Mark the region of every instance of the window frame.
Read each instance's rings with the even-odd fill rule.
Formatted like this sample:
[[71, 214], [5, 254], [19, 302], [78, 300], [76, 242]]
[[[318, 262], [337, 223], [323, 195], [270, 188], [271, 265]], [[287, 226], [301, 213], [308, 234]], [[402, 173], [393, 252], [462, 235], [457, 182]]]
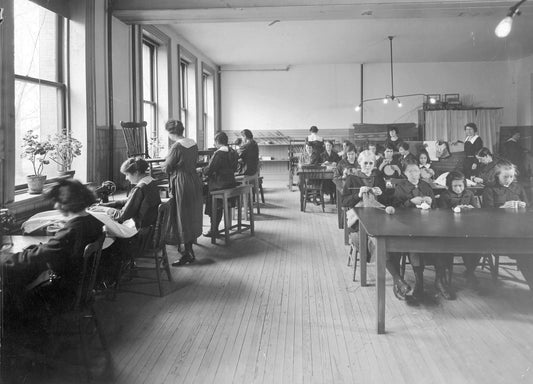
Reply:
[[[54, 13], [56, 20], [57, 35], [55, 40], [57, 54], [56, 61], [56, 69], [55, 67], [57, 81], [42, 79], [30, 76], [17, 74], [13, 66], [14, 81], [25, 82], [37, 85], [42, 85], [55, 88], [59, 93], [61, 99], [59, 105], [61, 111], [57, 113], [60, 122], [57, 128], [57, 134], [63, 134], [71, 132], [70, 117], [70, 97], [68, 80], [69, 78], [69, 61], [70, 57], [69, 40], [70, 20], [59, 13], [44, 7], [47, 11]], [[16, 169], [16, 164], [11, 175], [13, 179], [14, 190], [16, 195], [27, 192], [28, 187], [27, 183], [17, 184], [15, 179]], [[46, 178], [45, 184], [52, 184], [58, 181], [60, 177]], [[20, 156], [20, 152], [16, 148], [15, 153], [16, 158]], [[13, 121], [16, 127], [16, 120]], [[16, 46], [14, 43], [14, 48], [16, 51]]]
[[[198, 84], [198, 58], [191, 52], [181, 45], [178, 45], [178, 63], [179, 67], [178, 72], [178, 84], [179, 90], [178, 95], [179, 99], [178, 100], [180, 119], [185, 128], [185, 135], [197, 141], [199, 125], [199, 102], [198, 97], [199, 93]], [[183, 76], [181, 69], [184, 62], [187, 67], [187, 76]], [[185, 110], [186, 109], [185, 121], [182, 120], [181, 116], [185, 103], [186, 102]], [[184, 95], [181, 94], [184, 89], [186, 91]]]
[[[151, 107], [154, 121], [149, 123], [149, 130], [151, 131], [146, 133], [149, 134], [148, 139], [158, 136], [158, 85], [158, 54], [159, 44], [145, 35], [142, 36], [142, 46], [148, 46], [150, 51], [150, 59], [149, 57], [150, 65], [150, 100], [147, 100], [144, 93], [144, 85], [143, 88], [143, 95], [142, 99], [143, 109], [146, 104]], [[145, 73], [146, 68], [143, 66], [142, 70], [143, 78]], [[147, 119], [143, 112], [143, 120]]]

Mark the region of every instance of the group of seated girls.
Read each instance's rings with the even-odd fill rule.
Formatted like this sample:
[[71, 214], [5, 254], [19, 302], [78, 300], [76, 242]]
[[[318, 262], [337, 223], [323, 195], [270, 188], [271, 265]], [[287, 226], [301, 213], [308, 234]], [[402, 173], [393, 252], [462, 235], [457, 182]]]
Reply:
[[[441, 193], [437, 202], [432, 186], [421, 178], [421, 168], [416, 161], [407, 162], [403, 170], [404, 178], [395, 183], [393, 195], [385, 193], [385, 183], [383, 175], [376, 166], [376, 157], [369, 149], [360, 153], [358, 157], [360, 169], [346, 177], [342, 197], [342, 205], [347, 208], [361, 205], [363, 199], [371, 194], [380, 204], [411, 209], [424, 208], [435, 208], [452, 209], [456, 207], [477, 209], [481, 208], [472, 191], [466, 189], [466, 177], [459, 171], [450, 172], [446, 179], [447, 190]], [[412, 252], [408, 254], [415, 276], [415, 283], [413, 289], [400, 274], [401, 254], [392, 252], [387, 255], [386, 267], [393, 278], [393, 292], [397, 298], [415, 304], [425, 298], [423, 280], [424, 264], [435, 264], [435, 288], [442, 297], [448, 300], [455, 299], [455, 293], [445, 277], [446, 268], [453, 262], [453, 255], [436, 255], [416, 253]], [[513, 207], [527, 207], [527, 198], [523, 188], [516, 182], [516, 168], [512, 163], [502, 161], [493, 166], [493, 182], [485, 185], [482, 197], [482, 208]], [[466, 278], [469, 285], [476, 287], [478, 283], [474, 273], [481, 255], [464, 255], [463, 259], [466, 267]], [[531, 289], [533, 289], [533, 264], [528, 256], [512, 256], [516, 259], [519, 267]], [[353, 230], [358, 231], [358, 223], [352, 226]], [[368, 243], [371, 253], [373, 243]]]

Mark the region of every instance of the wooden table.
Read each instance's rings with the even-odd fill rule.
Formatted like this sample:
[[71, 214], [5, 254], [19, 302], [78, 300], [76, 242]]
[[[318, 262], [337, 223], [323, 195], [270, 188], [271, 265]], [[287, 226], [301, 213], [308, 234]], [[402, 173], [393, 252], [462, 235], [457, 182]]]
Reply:
[[367, 236], [373, 236], [376, 240], [377, 312], [377, 331], [379, 335], [385, 332], [385, 274], [386, 254], [390, 251], [398, 252], [465, 253], [528, 254], [533, 253], [533, 213], [524, 209], [473, 209], [456, 213], [451, 210], [426, 210], [403, 208], [397, 209], [395, 214], [389, 215], [380, 209], [370, 208], [355, 208], [360, 222], [360, 235], [361, 285], [366, 285]]

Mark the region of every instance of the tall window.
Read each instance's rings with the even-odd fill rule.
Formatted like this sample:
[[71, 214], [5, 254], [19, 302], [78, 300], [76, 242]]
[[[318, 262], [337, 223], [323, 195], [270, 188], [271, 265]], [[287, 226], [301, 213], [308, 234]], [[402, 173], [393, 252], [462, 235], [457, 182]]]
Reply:
[[203, 103], [203, 128], [205, 144], [205, 147], [209, 147], [213, 146], [214, 142], [215, 130], [214, 107], [214, 70], [208, 72], [204, 66], [204, 71], [202, 75]]
[[[21, 154], [22, 137], [30, 129], [43, 140], [54, 134], [67, 130], [66, 106], [67, 100], [66, 69], [66, 50], [67, 44], [66, 37], [67, 23], [66, 19], [27, 0], [16, 0], [14, 4], [14, 32], [15, 58], [14, 62], [15, 78], [15, 121], [17, 157]], [[25, 176], [33, 174], [33, 168], [30, 162], [18, 158], [15, 167], [15, 184], [19, 187], [23, 187], [26, 182]], [[59, 169], [55, 164], [46, 165], [44, 172], [49, 179], [57, 176]]]
[[180, 101], [180, 121], [184, 124], [186, 129], [188, 128], [187, 124], [188, 120], [188, 111], [189, 107], [188, 98], [188, 81], [189, 63], [183, 60], [180, 63], [179, 71]]
[[158, 157], [160, 147], [158, 131], [157, 118], [158, 113], [157, 108], [157, 45], [149, 40], [145, 39], [143, 41], [143, 53], [142, 57], [143, 63], [143, 113], [144, 119], [147, 123], [149, 146], [149, 152], [152, 157]]

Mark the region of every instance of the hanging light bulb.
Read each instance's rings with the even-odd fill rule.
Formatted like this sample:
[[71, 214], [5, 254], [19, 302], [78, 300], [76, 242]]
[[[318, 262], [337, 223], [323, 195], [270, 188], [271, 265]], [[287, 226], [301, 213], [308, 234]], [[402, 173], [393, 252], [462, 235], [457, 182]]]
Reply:
[[355, 107], [355, 111], [358, 112], [361, 110], [361, 105], [360, 104]]
[[397, 98], [396, 100], [397, 100], [398, 106], [400, 109], [403, 105], [400, 100], [400, 99]]
[[506, 37], [510, 34], [512, 27], [513, 22], [513, 18], [510, 16], [508, 16], [503, 19], [500, 22], [495, 29], [495, 33], [497, 37], [502, 38]]
[[429, 103], [431, 104], [435, 104], [436, 103], [436, 99], [434, 97], [430, 97], [429, 99]]
[[389, 100], [388, 101], [388, 97], [386, 97], [383, 99], [383, 103], [386, 104], [388, 104]]

